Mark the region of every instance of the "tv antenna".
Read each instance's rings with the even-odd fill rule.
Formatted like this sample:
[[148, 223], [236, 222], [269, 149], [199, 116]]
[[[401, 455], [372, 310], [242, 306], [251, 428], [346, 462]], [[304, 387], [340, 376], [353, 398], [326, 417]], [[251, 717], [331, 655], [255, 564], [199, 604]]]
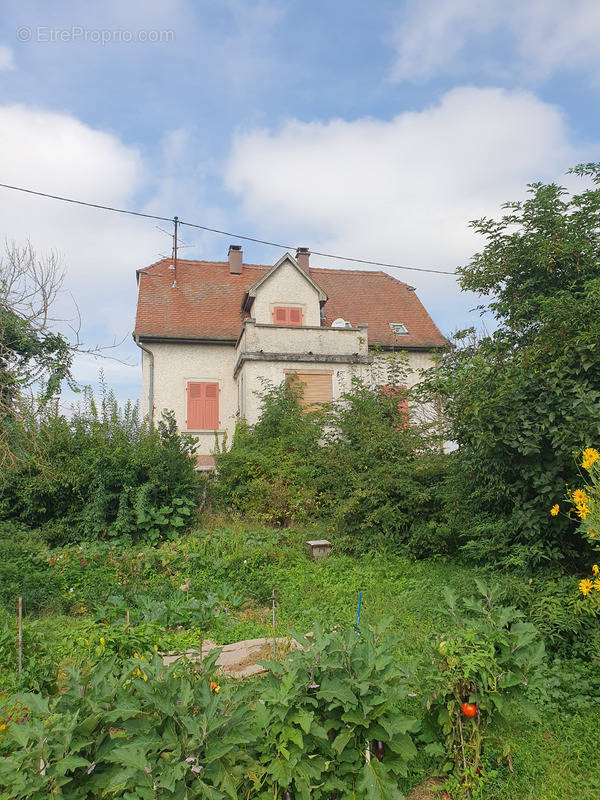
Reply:
[[[172, 262], [168, 268], [174, 271], [174, 278], [172, 288], [178, 288], [177, 281], [177, 274], [178, 252], [181, 249], [194, 246], [193, 245], [184, 243], [179, 237], [179, 224], [180, 224], [178, 216], [174, 216], [173, 219], [174, 229], [172, 233], [158, 226], [156, 226], [158, 230], [167, 235], [172, 239], [172, 251], [171, 258]], [[163, 254], [158, 254], [163, 258], [167, 258], [167, 256]]]

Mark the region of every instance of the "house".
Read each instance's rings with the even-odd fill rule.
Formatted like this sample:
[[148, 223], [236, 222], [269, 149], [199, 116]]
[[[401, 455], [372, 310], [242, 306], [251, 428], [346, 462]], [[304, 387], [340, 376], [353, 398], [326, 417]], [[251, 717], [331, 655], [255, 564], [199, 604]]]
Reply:
[[299, 375], [306, 405], [333, 400], [349, 387], [352, 376], [369, 377], [387, 353], [401, 351], [407, 353], [409, 372], [407, 386], [418, 380], [418, 371], [430, 365], [433, 353], [447, 343], [410, 286], [383, 272], [309, 267], [309, 250], [300, 247], [294, 257], [287, 253], [272, 266], [244, 264], [240, 246], [230, 246], [227, 262], [214, 262], [164, 259], [138, 271], [138, 301], [134, 338], [142, 351], [142, 412], [155, 420], [164, 409], [173, 409], [179, 428], [198, 437], [198, 466], [205, 469], [212, 467], [215, 438], [230, 437], [240, 416], [253, 425], [260, 413], [260, 391], [266, 382], [279, 385], [290, 373]]

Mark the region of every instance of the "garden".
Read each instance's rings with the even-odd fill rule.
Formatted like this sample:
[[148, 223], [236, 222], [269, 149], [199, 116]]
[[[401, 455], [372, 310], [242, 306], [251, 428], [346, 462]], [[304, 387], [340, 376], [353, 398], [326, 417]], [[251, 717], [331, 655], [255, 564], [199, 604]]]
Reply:
[[[555, 185], [531, 184], [527, 200], [507, 204], [502, 219], [473, 222], [486, 245], [461, 272], [462, 288], [478, 292], [496, 323], [492, 334], [463, 331], [409, 393], [401, 354], [380, 354], [387, 390], [357, 379], [333, 405], [306, 413], [294, 383], [263, 387], [261, 419], [253, 428], [240, 421], [232, 441], [216, 453], [216, 474], [200, 475], [194, 469], [194, 440], [179, 433], [170, 412], [152, 427], [133, 403], [121, 408], [106, 386], [98, 399], [85, 389], [79, 407], [65, 415], [56, 401], [57, 386], [71, 373], [68, 343], [34, 328], [6, 300], [2, 303], [0, 365], [0, 798], [235, 798], [286, 800], [408, 797], [412, 800], [592, 800], [600, 792], [600, 554], [600, 375], [599, 166], [584, 164], [573, 171], [592, 186], [576, 196]], [[260, 637], [297, 642], [299, 647], [265, 653], [260, 673], [241, 680], [218, 665], [219, 646], [200, 659], [171, 656]], [[307, 539], [331, 540], [332, 552], [320, 560], [309, 558]], [[44, 375], [46, 388], [33, 403], [24, 388]], [[444, 409], [434, 421], [419, 422], [418, 409], [426, 406]]]

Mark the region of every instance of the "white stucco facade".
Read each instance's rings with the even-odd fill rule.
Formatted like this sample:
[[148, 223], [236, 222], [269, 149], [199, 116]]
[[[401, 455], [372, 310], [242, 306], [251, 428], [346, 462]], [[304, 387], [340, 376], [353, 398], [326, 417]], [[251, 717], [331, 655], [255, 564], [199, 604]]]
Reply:
[[[233, 431], [237, 417], [238, 406], [236, 382], [233, 377], [234, 357], [234, 345], [163, 342], [149, 342], [143, 346], [152, 353], [153, 360], [147, 352], [143, 351], [142, 412], [144, 416], [150, 414], [150, 378], [152, 373], [152, 384], [153, 418], [156, 423], [164, 410], [173, 410], [179, 430], [194, 434], [199, 439], [198, 454], [208, 454], [214, 451], [216, 434], [222, 441], [224, 433]], [[189, 382], [216, 382], [219, 386], [219, 428], [215, 431], [199, 431], [187, 426], [187, 387]]]
[[259, 283], [256, 288], [252, 312], [253, 319], [260, 324], [273, 324], [273, 309], [278, 306], [294, 307], [302, 309], [302, 326], [320, 327], [320, 306], [319, 301], [326, 298], [304, 272], [290, 261], [282, 260]]

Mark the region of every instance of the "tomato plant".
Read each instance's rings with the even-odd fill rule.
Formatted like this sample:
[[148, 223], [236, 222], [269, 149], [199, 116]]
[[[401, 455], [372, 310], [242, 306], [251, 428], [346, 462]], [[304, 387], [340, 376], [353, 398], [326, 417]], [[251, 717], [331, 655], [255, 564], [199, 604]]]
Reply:
[[454, 629], [433, 644], [431, 668], [425, 678], [428, 689], [425, 739], [433, 753], [435, 732], [441, 730], [444, 738], [446, 757], [443, 767], [447, 773], [453, 770], [451, 795], [456, 798], [472, 798], [486, 779], [482, 761], [483, 746], [498, 718], [502, 716], [511, 704], [518, 703], [520, 713], [535, 712], [535, 708], [522, 696], [538, 684], [545, 653], [544, 645], [534, 625], [523, 621], [523, 614], [514, 608], [496, 605], [497, 589], [476, 581], [480, 596], [458, 600], [450, 590], [445, 590], [446, 612], [454, 623]]

